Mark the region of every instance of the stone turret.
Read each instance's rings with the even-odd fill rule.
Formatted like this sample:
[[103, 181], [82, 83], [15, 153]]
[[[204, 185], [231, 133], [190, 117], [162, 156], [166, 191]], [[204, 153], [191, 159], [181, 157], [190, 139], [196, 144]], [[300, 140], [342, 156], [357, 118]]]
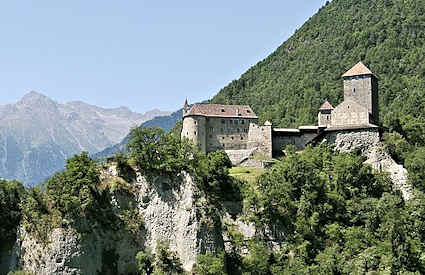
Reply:
[[327, 126], [331, 125], [332, 111], [334, 109], [332, 105], [326, 100], [326, 102], [320, 107], [318, 115], [318, 125], [321, 126]]
[[342, 76], [344, 81], [344, 101], [351, 100], [363, 106], [368, 110], [370, 118], [370, 122], [374, 124], [379, 124], [378, 85], [378, 78], [361, 62], [359, 62]]

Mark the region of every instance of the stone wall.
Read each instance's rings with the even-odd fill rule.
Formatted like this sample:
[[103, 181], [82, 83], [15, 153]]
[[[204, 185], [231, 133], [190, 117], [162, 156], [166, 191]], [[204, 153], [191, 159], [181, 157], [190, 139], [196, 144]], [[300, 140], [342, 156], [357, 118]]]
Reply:
[[212, 152], [223, 149], [228, 150], [232, 150], [247, 149], [248, 138], [249, 124], [252, 123], [257, 123], [259, 119], [232, 118], [210, 117], [206, 117], [206, 128], [207, 132], [206, 139], [206, 152]]
[[351, 100], [346, 100], [340, 104], [332, 111], [331, 126], [338, 126], [359, 125], [366, 125], [370, 123], [369, 118], [369, 113], [367, 108]]
[[272, 156], [272, 126], [270, 123], [266, 123], [264, 126], [260, 126], [256, 124], [252, 123], [249, 126], [248, 145], [247, 149], [258, 148], [259, 152], [263, 153], [266, 156], [271, 158]]
[[282, 151], [286, 146], [291, 145], [295, 146], [297, 150], [303, 150], [307, 145], [311, 141], [318, 136], [318, 132], [302, 132], [294, 134], [289, 133], [283, 134], [284, 133], [273, 132], [273, 155], [276, 156], [280, 156], [282, 153]]

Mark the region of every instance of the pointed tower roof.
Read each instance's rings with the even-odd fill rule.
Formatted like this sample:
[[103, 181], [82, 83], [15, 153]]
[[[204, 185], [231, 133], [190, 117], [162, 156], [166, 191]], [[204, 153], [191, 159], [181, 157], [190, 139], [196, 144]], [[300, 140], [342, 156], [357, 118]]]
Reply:
[[186, 98], [184, 104], [184, 108], [190, 107], [189, 106], [187, 99]]
[[361, 61], [358, 63], [349, 70], [344, 74], [343, 73], [342, 77], [348, 77], [360, 75], [375, 75], [369, 70], [371, 69], [367, 68]]
[[324, 104], [323, 103], [319, 110], [332, 110], [335, 108], [326, 100]]

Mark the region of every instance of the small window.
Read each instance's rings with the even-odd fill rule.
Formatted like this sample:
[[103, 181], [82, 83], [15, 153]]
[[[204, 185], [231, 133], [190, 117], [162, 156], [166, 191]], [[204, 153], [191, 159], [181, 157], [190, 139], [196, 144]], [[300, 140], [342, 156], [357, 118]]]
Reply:
[[240, 131], [240, 129], [238, 127], [237, 130], [238, 134]]
[[222, 119], [221, 122], [223, 124], [225, 124], [225, 119]]
[[197, 121], [194, 121], [195, 126], [197, 123]]
[[241, 140], [243, 140], [244, 139], [241, 135]]
[[232, 124], [233, 124], [233, 120], [229, 120], [229, 123]]
[[245, 121], [243, 120], [240, 121], [241, 124], [245, 124]]
[[222, 140], [226, 139], [224, 138], [226, 137], [222, 137]]
[[221, 131], [222, 134], [224, 131], [224, 129], [223, 128], [220, 129]]
[[249, 110], [247, 110], [247, 113], [251, 113], [251, 111]]
[[221, 112], [225, 112], [225, 109], [223, 108], [222, 107]]
[[194, 135], [197, 135], [197, 132], [195, 130]]
[[234, 137], [232, 135], [231, 139], [234, 140]]
[[237, 121], [236, 119], [234, 122], [235, 125], [238, 125], [239, 123], [238, 119]]
[[209, 138], [212, 138], [212, 135], [210, 133]]
[[353, 94], [356, 94], [356, 88], [353, 88]]
[[350, 107], [348, 104], [347, 108], [349, 109]]
[[329, 114], [328, 116], [327, 114], [327, 120], [331, 119], [330, 118]]

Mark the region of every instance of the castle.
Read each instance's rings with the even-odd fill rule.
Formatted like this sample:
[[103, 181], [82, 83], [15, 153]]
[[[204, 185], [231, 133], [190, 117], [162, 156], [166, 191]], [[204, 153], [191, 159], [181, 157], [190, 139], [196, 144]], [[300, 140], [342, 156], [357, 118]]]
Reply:
[[[334, 108], [327, 100], [318, 111], [318, 125], [310, 126], [301, 126], [297, 129], [279, 128], [273, 128], [271, 122], [265, 122], [263, 126], [258, 124], [258, 118], [250, 106], [242, 105], [196, 104], [190, 108], [186, 99], [183, 110], [183, 126], [181, 136], [199, 144], [202, 151], [206, 153], [224, 149], [229, 155], [252, 155], [253, 152], [260, 153], [268, 157], [279, 156], [285, 146], [292, 145], [301, 150], [311, 143], [323, 141], [336, 142], [338, 136], [348, 134], [362, 134], [366, 133], [376, 139], [380, 138], [378, 99], [378, 78], [360, 61], [359, 63], [342, 75], [344, 88], [344, 101]], [[239, 156], [238, 161], [231, 157], [233, 164], [239, 164], [244, 158]]]

